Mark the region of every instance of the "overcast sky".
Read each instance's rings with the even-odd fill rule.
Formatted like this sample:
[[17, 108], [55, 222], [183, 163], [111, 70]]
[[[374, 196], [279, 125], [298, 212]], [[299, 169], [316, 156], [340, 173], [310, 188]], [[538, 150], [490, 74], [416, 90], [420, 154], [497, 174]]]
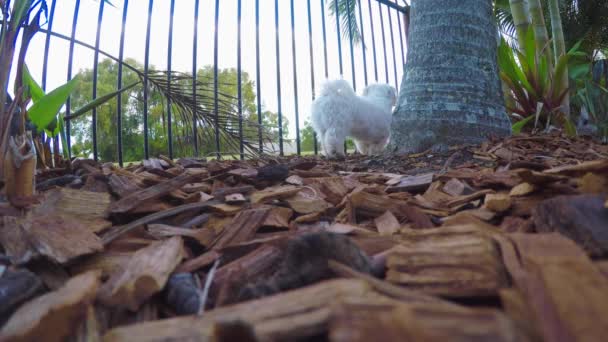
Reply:
[[[260, 0], [261, 95], [263, 103], [268, 110], [277, 111], [277, 75], [276, 70], [274, 0]], [[300, 123], [301, 127], [308, 116], [312, 95], [311, 87], [307, 0], [294, 0], [297, 75]], [[294, 85], [290, 6], [290, 0], [279, 0], [280, 59], [281, 71], [282, 113], [290, 120], [290, 137], [295, 137], [295, 114]], [[173, 41], [172, 69], [191, 73], [193, 53], [194, 0], [176, 0]], [[237, 41], [237, 0], [219, 0], [219, 68], [237, 67], [236, 47]], [[125, 58], [131, 57], [143, 63], [144, 59], [148, 4], [149, 0], [130, 0], [129, 4], [125, 40]], [[159, 69], [166, 69], [170, 5], [170, 0], [155, 0], [153, 7], [150, 49], [150, 64]], [[215, 0], [200, 0], [198, 24], [198, 48], [197, 63], [199, 68], [213, 63], [213, 49]], [[398, 84], [401, 80], [403, 61], [397, 11], [391, 10], [392, 28], [389, 24], [388, 7], [382, 5], [389, 81], [395, 87], [394, 67], [396, 67]], [[242, 0], [242, 68], [255, 82], [255, 0]], [[105, 6], [101, 32], [100, 49], [118, 57], [123, 4], [123, 0], [112, 0], [116, 7]], [[52, 37], [48, 64], [47, 89], [52, 89], [66, 81], [69, 43], [60, 38]], [[99, 6], [98, 0], [81, 0], [76, 36], [79, 40], [94, 46]], [[315, 80], [317, 85], [325, 78], [321, 13], [321, 0], [311, 0]], [[326, 21], [329, 79], [340, 78], [337, 38], [335, 20], [329, 17], [326, 7]], [[72, 20], [76, 0], [57, 0], [53, 31], [70, 36]], [[31, 43], [27, 58], [27, 63], [36, 80], [41, 80], [45, 34], [38, 34]], [[386, 82], [386, 74], [378, 5], [375, 0], [371, 0], [378, 67], [379, 82]], [[362, 0], [363, 22], [366, 44], [368, 79], [370, 83], [375, 81], [371, 40], [368, 0]], [[93, 51], [76, 44], [74, 52], [74, 75], [80, 69], [93, 68]], [[361, 45], [354, 45], [354, 54], [357, 91], [361, 92], [364, 85], [364, 71], [362, 49]], [[350, 49], [348, 40], [342, 40], [343, 77], [352, 83]], [[393, 62], [393, 51], [391, 41], [391, 27], [393, 32], [396, 65]]]

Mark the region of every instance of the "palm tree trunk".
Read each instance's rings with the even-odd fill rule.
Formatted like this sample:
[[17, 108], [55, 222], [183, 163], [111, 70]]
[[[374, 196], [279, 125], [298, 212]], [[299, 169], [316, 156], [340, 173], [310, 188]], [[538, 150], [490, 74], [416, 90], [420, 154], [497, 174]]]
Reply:
[[[564, 55], [566, 53], [565, 48], [565, 43], [561, 19], [558, 0], [548, 0], [548, 4], [550, 15], [553, 43], [555, 54], [555, 59], [556, 63], [560, 56]], [[570, 118], [570, 107], [569, 94], [567, 93], [562, 102], [562, 110], [566, 117]], [[567, 70], [565, 71], [561, 80], [559, 80], [561, 89], [568, 89], [569, 83]]]
[[511, 126], [505, 110], [498, 77], [496, 28], [493, 15], [492, 0], [413, 0], [411, 4], [411, 22], [406, 70], [403, 77], [399, 100], [393, 118], [391, 130], [391, 150], [400, 153], [420, 152], [430, 148], [442, 150], [451, 145], [482, 142], [488, 135], [501, 136], [509, 135]]
[[547, 57], [548, 65], [548, 69], [552, 71], [553, 60], [554, 58], [552, 48], [548, 44], [549, 39], [541, 3], [540, 0], [528, 0], [530, 14], [535, 35], [535, 41], [537, 50], [539, 53], [545, 49], [544, 53]]
[[515, 25], [518, 41], [522, 45], [525, 40], [526, 34], [528, 29], [530, 25], [529, 13], [524, 0], [509, 0], [511, 10], [513, 19]]

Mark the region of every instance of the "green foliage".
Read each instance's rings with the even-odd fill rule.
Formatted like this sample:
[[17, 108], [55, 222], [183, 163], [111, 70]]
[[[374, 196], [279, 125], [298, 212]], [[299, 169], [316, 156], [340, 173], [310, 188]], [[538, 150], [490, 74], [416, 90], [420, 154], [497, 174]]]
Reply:
[[65, 84], [60, 86], [42, 97], [37, 101], [35, 101], [32, 107], [28, 111], [28, 116], [30, 120], [36, 127], [40, 131], [47, 129], [49, 124], [54, 121], [61, 108], [65, 103], [70, 95], [76, 84], [77, 81], [76, 77]]
[[[329, 14], [335, 18], [335, 20], [341, 20], [340, 27], [342, 31], [342, 36], [346, 39], [350, 39], [351, 35], [354, 44], [361, 42], [361, 33], [357, 21], [356, 8], [360, 5], [358, 0], [330, 0], [327, 4]], [[337, 2], [338, 12], [337, 10], [338, 15], [336, 17], [336, 1]]]
[[[559, 81], [567, 69], [569, 62], [586, 54], [578, 51], [579, 44], [575, 45], [569, 52], [564, 55], [560, 56], [554, 67], [550, 68], [547, 54], [537, 50], [535, 43], [533, 30], [529, 27], [524, 42], [520, 44], [521, 50], [511, 48], [503, 38], [498, 49], [498, 62], [500, 70], [500, 77], [508, 87], [510, 91], [507, 103], [512, 103], [516, 105], [506, 107], [511, 113], [515, 113], [524, 118], [537, 115], [538, 104], [542, 103], [542, 110], [539, 115], [543, 122], [548, 124], [553, 116], [570, 132], [572, 126], [560, 110], [562, 100], [570, 89], [562, 87]], [[529, 120], [520, 125], [532, 122]]]
[[34, 103], [38, 102], [45, 94], [43, 90], [38, 83], [34, 80], [29, 71], [27, 65], [24, 65], [23, 68], [22, 83], [24, 88], [23, 93], [23, 98], [31, 98]]
[[306, 120], [304, 124], [304, 128], [300, 131], [301, 137], [301, 150], [304, 151], [314, 151], [314, 136], [315, 134], [311, 124], [309, 120]]
[[[129, 68], [123, 68], [123, 84], [127, 84], [121, 97], [123, 158], [127, 161], [143, 160], [143, 88], [140, 82], [141, 74]], [[195, 103], [183, 101], [192, 101], [192, 78], [181, 75], [173, 75], [170, 86], [172, 99], [181, 101], [182, 108], [175, 101], [171, 102], [172, 126], [174, 149], [176, 155], [194, 155], [193, 141], [192, 107]], [[207, 66], [197, 71], [197, 95], [196, 106], [205, 118], [197, 120], [197, 135], [200, 155], [209, 155], [215, 152], [214, 108], [213, 85], [213, 66]], [[150, 155], [168, 154], [168, 118], [167, 103], [165, 98], [166, 90], [158, 90], [169, 85], [155, 83], [159, 87], [154, 86], [148, 96], [148, 126]], [[117, 129], [117, 97], [112, 97], [110, 100], [97, 108], [97, 127], [98, 151], [100, 160], [118, 160]], [[221, 69], [218, 74], [218, 111], [220, 115], [220, 125], [225, 129], [238, 135], [239, 120], [236, 114], [238, 107], [236, 69]], [[243, 138], [257, 147], [258, 137], [257, 114], [255, 85], [247, 73], [242, 73], [243, 119]], [[72, 151], [75, 156], [89, 156], [93, 153], [91, 117], [84, 115], [74, 118], [79, 111], [72, 114]], [[118, 65], [107, 58], [98, 64], [97, 93], [110, 95], [116, 93]], [[81, 108], [92, 99], [93, 75], [91, 68], [79, 72], [80, 81], [72, 94], [72, 106]], [[263, 136], [278, 140], [278, 114], [265, 110], [262, 114], [263, 118]], [[235, 151], [234, 138], [220, 131], [221, 153], [238, 153], [238, 144]], [[160, 79], [166, 79], [167, 75], [157, 71], [152, 66], [150, 81], [156, 82]], [[141, 64], [131, 58], [124, 62], [138, 70], [143, 68]], [[288, 121], [283, 117], [283, 134], [288, 135]], [[183, 103], [191, 103], [185, 108], [191, 111], [184, 113]]]
[[598, 80], [586, 79], [582, 81], [583, 85], [578, 87], [575, 99], [575, 103], [582, 108], [584, 107], [587, 111], [593, 124], [597, 127], [599, 135], [605, 140], [608, 140], [608, 90], [606, 87], [605, 80], [599, 79]]

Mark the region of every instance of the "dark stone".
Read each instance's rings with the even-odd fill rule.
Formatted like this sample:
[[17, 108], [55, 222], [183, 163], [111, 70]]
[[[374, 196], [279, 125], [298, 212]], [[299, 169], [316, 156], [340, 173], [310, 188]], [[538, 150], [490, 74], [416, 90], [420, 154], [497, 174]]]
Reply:
[[537, 205], [536, 209], [533, 212], [533, 219], [537, 232], [558, 232], [568, 237], [577, 243], [593, 257], [600, 257], [608, 255], [608, 208], [603, 207], [607, 197], [606, 195], [576, 195], [560, 196], [545, 200]]
[[4, 274], [0, 277], [0, 325], [2, 325], [19, 306], [28, 300], [40, 293], [43, 289], [43, 284], [39, 277], [33, 273], [26, 270], [5, 270]]
[[276, 165], [269, 165], [262, 167], [258, 169], [257, 179], [267, 181], [282, 181], [286, 179], [289, 175], [289, 169], [288, 165], [282, 164]]
[[497, 67], [497, 36], [491, 0], [413, 0], [411, 4], [411, 20], [406, 68], [392, 125], [390, 150], [402, 153], [418, 153], [426, 150], [443, 151], [449, 146], [471, 143], [476, 145], [490, 136], [505, 136], [511, 134], [511, 125], [505, 111]]
[[165, 302], [174, 310], [177, 315], [194, 315], [199, 312], [201, 304], [201, 299], [200, 290], [195, 281], [194, 276], [190, 273], [178, 273], [172, 275], [168, 281], [165, 290]]

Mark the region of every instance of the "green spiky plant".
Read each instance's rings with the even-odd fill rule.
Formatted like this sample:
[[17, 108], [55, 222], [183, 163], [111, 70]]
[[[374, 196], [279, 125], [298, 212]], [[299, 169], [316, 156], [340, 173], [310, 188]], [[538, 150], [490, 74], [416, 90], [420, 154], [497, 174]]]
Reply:
[[509, 95], [516, 106], [509, 106], [508, 110], [515, 114], [513, 118], [518, 121], [513, 127], [514, 133], [520, 132], [524, 126], [532, 122], [536, 124], [540, 122], [547, 126], [552, 123], [559, 122], [569, 135], [575, 135], [576, 131], [571, 121], [561, 109], [561, 104], [563, 99], [569, 91], [568, 87], [563, 85], [560, 81], [565, 74], [567, 78], [567, 70], [568, 64], [573, 58], [585, 56], [583, 52], [578, 51], [580, 43], [576, 44], [572, 49], [558, 59], [556, 65], [551, 69], [548, 55], [542, 50], [537, 50], [535, 42], [533, 28], [528, 28], [524, 41], [520, 49], [512, 49], [503, 38], [498, 50], [498, 57], [501, 79], [508, 87], [510, 91]]

